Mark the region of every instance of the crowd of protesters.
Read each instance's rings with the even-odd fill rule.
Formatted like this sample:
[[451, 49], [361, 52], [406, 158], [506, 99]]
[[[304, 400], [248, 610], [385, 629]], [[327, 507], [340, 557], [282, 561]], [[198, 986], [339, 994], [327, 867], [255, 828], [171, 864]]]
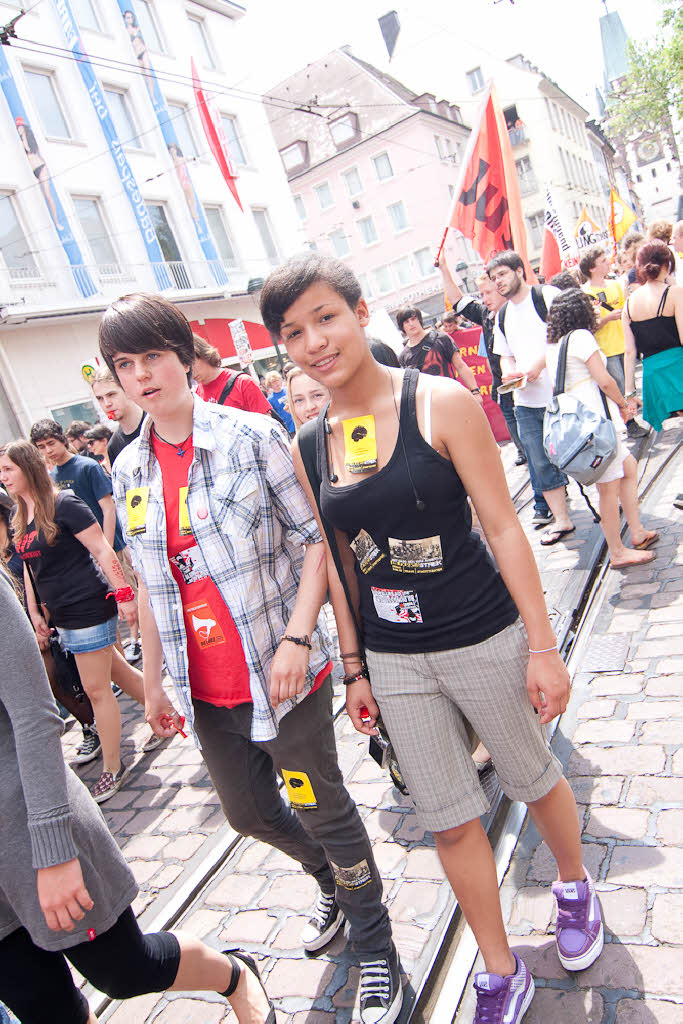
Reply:
[[[0, 855], [0, 997], [28, 1024], [54, 1019], [90, 1024], [94, 1019], [63, 958], [116, 999], [166, 989], [213, 990], [229, 999], [241, 1024], [273, 1024], [276, 1015], [250, 955], [236, 950], [217, 952], [183, 933], [142, 935], [131, 909], [135, 881], [93, 806], [117, 793], [129, 769], [120, 756], [121, 719], [112, 683], [142, 704], [152, 732], [147, 751], [187, 727], [197, 741], [229, 824], [293, 857], [319, 883], [318, 899], [300, 935], [304, 950], [322, 950], [345, 924], [361, 966], [360, 1012], [362, 1024], [393, 1024], [403, 1004], [399, 962], [370, 840], [338, 767], [331, 709], [332, 648], [321, 607], [329, 595], [337, 624], [349, 716], [360, 734], [375, 736], [381, 716], [419, 816], [432, 832], [444, 870], [479, 946], [486, 969], [475, 977], [478, 1022], [520, 1022], [535, 993], [532, 974], [506, 941], [492, 852], [479, 818], [487, 808], [472, 751], [481, 740], [508, 797], [524, 802], [558, 864], [556, 940], [559, 960], [568, 971], [585, 970], [603, 950], [603, 924], [594, 884], [582, 861], [577, 804], [542, 728], [568, 706], [569, 681], [547, 613], [535, 559], [514, 507], [477, 383], [456, 342], [462, 318], [481, 327], [497, 401], [516, 449], [516, 466], [528, 464], [542, 546], [554, 545], [575, 532], [567, 500], [568, 478], [550, 459], [543, 442], [544, 412], [552, 396], [560, 342], [567, 344], [566, 388], [618, 426], [615, 457], [597, 483], [602, 527], [614, 568], [650, 562], [659, 535], [639, 521], [635, 459], [626, 446], [683, 409], [683, 289], [666, 226], [652, 225], [649, 238], [631, 235], [614, 261], [598, 246], [583, 253], [578, 270], [531, 287], [522, 259], [510, 250], [491, 258], [473, 296], [464, 294], [442, 260], [445, 293], [450, 302], [439, 329], [426, 327], [419, 307], [405, 307], [395, 317], [405, 341], [402, 351], [366, 337], [369, 313], [357, 279], [344, 263], [310, 253], [272, 272], [261, 293], [262, 320], [292, 361], [259, 381], [229, 368], [172, 303], [157, 295], [126, 295], [108, 307], [99, 329], [102, 368], [91, 383], [106, 423], [36, 421], [29, 436], [0, 450], [0, 593], [4, 630], [0, 684], [0, 802], [12, 839]], [[53, 641], [74, 657], [85, 699], [78, 715], [84, 734], [75, 764], [102, 756], [103, 770], [90, 795], [60, 758]], [[635, 390], [635, 357], [643, 361], [642, 404]], [[630, 529], [630, 548], [620, 538], [620, 506]], [[116, 627], [121, 620], [130, 632], [125, 653]], [[471, 522], [474, 510], [493, 559]], [[174, 698], [161, 686], [164, 661]], [[129, 663], [144, 655], [144, 676]]]

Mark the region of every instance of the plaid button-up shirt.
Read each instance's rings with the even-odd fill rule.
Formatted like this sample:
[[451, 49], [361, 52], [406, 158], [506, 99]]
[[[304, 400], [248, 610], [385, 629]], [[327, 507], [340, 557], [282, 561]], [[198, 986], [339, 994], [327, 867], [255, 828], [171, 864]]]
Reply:
[[[321, 537], [304, 493], [295, 476], [289, 445], [277, 425], [265, 416], [207, 403], [195, 397], [193, 431], [194, 456], [189, 468], [187, 506], [193, 535], [211, 576], [231, 614], [241, 638], [248, 668], [253, 706], [252, 740], [270, 740], [278, 734], [277, 722], [297, 703], [288, 699], [274, 709], [270, 703], [269, 668], [294, 607], [306, 544], [321, 542]], [[151, 421], [146, 419], [139, 437], [121, 452], [114, 463], [112, 481], [118, 516], [135, 568], [147, 587], [165, 658], [186, 723], [193, 724], [186, 636], [180, 592], [169, 567], [162, 473], [151, 446]], [[330, 658], [330, 642], [324, 621], [320, 618], [311, 638], [312, 645], [304, 697]], [[144, 532], [129, 534], [125, 492], [139, 487], [150, 487]]]

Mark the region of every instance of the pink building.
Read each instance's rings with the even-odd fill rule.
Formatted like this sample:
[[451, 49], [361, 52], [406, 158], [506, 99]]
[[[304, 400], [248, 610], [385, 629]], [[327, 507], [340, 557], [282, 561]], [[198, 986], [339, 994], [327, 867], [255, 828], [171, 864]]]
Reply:
[[[440, 272], [434, 267], [434, 255], [441, 239], [469, 130], [462, 122], [459, 108], [430, 94], [416, 94], [388, 75], [352, 55], [348, 49], [342, 47], [273, 87], [272, 93], [296, 101], [300, 108], [285, 115], [271, 104], [266, 109], [294, 199], [302, 230], [302, 240], [315, 250], [346, 260], [358, 275], [372, 312], [383, 307], [391, 314], [404, 304], [418, 304], [426, 316], [438, 316], [444, 311]], [[449, 263], [470, 286], [481, 268], [481, 260], [461, 234], [450, 231], [447, 251]]]

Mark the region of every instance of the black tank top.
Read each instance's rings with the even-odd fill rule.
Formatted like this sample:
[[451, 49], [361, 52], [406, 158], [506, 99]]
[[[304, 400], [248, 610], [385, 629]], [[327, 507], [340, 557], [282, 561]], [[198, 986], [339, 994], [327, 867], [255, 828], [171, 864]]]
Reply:
[[[338, 529], [345, 531], [354, 551], [364, 643], [372, 651], [409, 653], [445, 650], [477, 644], [499, 632], [518, 618], [517, 608], [479, 537], [472, 530], [472, 520], [465, 489], [452, 463], [437, 453], [424, 439], [418, 429], [415, 396], [419, 373], [409, 368], [404, 373], [400, 410], [400, 427], [406, 455], [399, 435], [390, 461], [374, 475], [352, 485], [331, 486], [328, 471], [322, 474], [321, 503], [323, 515]], [[318, 451], [325, 451], [322, 416], [318, 425]], [[426, 508], [419, 512], [415, 491]], [[407, 456], [413, 485], [406, 467]]]
[[643, 360], [651, 356], [675, 348], [680, 347], [681, 343], [678, 332], [675, 316], [664, 316], [663, 311], [669, 289], [668, 285], [663, 293], [655, 316], [641, 321], [631, 320], [627, 302], [627, 310], [638, 353]]

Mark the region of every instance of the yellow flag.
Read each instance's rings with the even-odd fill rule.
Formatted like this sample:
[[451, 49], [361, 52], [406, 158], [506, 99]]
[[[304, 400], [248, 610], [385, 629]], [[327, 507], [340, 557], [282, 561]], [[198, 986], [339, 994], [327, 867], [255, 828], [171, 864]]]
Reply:
[[579, 217], [575, 230], [576, 245], [580, 255], [583, 249], [598, 244], [603, 244], [607, 242], [609, 238], [609, 232], [605, 229], [601, 229], [595, 222], [589, 214], [584, 206]]
[[621, 198], [613, 187], [610, 194], [611, 222], [612, 233], [616, 242], [619, 242], [624, 236], [637, 218], [630, 206], [625, 202]]

